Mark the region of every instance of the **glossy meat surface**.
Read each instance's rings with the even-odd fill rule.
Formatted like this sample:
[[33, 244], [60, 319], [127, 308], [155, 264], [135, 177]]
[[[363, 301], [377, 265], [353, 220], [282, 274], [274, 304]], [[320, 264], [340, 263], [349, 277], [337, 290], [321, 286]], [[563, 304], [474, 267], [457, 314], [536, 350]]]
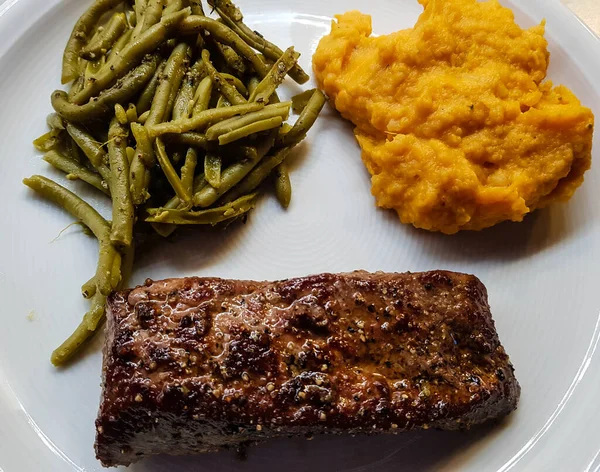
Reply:
[[516, 408], [520, 390], [509, 360], [497, 336], [483, 284], [474, 276], [442, 271], [388, 274], [359, 271], [345, 274], [323, 274], [275, 282], [234, 281], [211, 278], [168, 279], [114, 294], [109, 299], [103, 373], [104, 386], [97, 426], [96, 452], [103, 465], [126, 465], [146, 455], [199, 453], [276, 436], [321, 433], [381, 433], [423, 428], [459, 429], [506, 415]]

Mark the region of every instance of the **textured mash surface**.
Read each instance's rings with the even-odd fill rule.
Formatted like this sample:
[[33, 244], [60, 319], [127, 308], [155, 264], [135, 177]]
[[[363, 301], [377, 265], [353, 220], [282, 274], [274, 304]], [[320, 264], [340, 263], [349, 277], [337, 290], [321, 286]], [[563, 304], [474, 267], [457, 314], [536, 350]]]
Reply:
[[379, 37], [371, 37], [371, 18], [354, 10], [336, 17], [330, 34], [322, 39], [313, 58], [314, 69], [319, 86], [325, 91], [341, 114], [356, 125], [355, 134], [362, 149], [362, 158], [372, 177], [372, 192], [380, 207], [394, 209], [402, 221], [423, 229], [453, 233], [465, 229], [482, 229], [506, 220], [521, 221], [526, 213], [556, 201], [567, 200], [583, 181], [583, 174], [590, 167], [594, 116], [567, 88], [544, 81], [549, 62], [543, 24], [527, 30], [521, 29], [514, 21], [513, 13], [495, 0], [419, 0], [425, 8], [414, 28]]

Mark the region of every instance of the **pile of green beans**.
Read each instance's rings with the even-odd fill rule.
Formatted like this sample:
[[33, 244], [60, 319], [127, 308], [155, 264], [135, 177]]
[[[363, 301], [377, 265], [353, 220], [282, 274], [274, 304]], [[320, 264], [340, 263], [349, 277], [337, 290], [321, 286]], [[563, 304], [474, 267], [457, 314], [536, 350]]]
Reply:
[[[51, 362], [58, 366], [69, 361], [102, 324], [108, 294], [125, 286], [133, 266], [134, 254], [140, 235], [155, 233], [167, 238], [181, 225], [215, 225], [245, 218], [262, 192], [270, 187], [284, 209], [289, 206], [293, 191], [286, 161], [293, 148], [303, 140], [326, 102], [319, 90], [306, 90], [289, 101], [280, 101], [276, 90], [288, 75], [300, 85], [309, 79], [298, 63], [299, 55], [292, 46], [284, 51], [244, 24], [242, 14], [231, 1], [208, 0], [209, 8], [205, 9], [200, 0], [96, 0], [76, 23], [64, 51], [61, 79], [69, 88], [51, 93], [53, 112], [46, 121], [50, 130], [33, 142], [45, 161], [72, 181], [81, 181], [112, 203], [111, 222], [103, 218], [96, 210], [75, 193], [45, 177], [34, 175], [23, 183], [68, 212], [93, 234], [100, 245], [96, 273], [82, 285], [81, 294], [91, 302], [90, 309], [72, 335], [52, 353]], [[299, 115], [293, 124], [286, 123], [292, 113]], [[205, 15], [205, 11], [218, 14], [218, 19]]]

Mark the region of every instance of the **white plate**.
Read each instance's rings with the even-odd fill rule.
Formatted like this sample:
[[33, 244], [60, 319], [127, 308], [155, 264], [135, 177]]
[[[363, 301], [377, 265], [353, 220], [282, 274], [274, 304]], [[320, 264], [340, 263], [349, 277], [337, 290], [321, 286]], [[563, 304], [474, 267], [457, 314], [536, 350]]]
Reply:
[[[595, 166], [571, 202], [529, 216], [523, 224], [505, 224], [480, 233], [465, 233], [453, 237], [422, 232], [401, 225], [391, 213], [376, 210], [350, 127], [329, 110], [325, 112], [307, 143], [298, 150], [293, 170], [294, 200], [288, 212], [281, 211], [273, 197], [263, 199], [246, 226], [232, 228], [227, 233], [204, 231], [181, 238], [178, 244], [164, 244], [138, 262], [133, 282], [140, 283], [144, 279], [197, 274], [240, 278], [271, 279], [320, 272], [358, 269], [397, 271], [442, 268], [476, 273], [486, 284], [500, 337], [513, 361], [523, 390], [519, 408], [504, 424], [461, 434], [426, 431], [391, 437], [273, 441], [250, 450], [248, 461], [240, 462], [229, 452], [190, 458], [155, 458], [133, 466], [134, 471], [201, 470], [320, 471], [343, 470], [594, 471], [600, 469], [600, 359], [596, 349], [599, 337], [600, 231], [600, 166]], [[43, 173], [64, 180], [38, 157], [29, 142], [44, 131], [50, 93], [58, 86], [61, 51], [72, 26], [89, 1], [9, 0], [0, 7], [0, 197], [2, 216], [0, 235], [0, 387], [0, 469], [6, 472], [84, 470], [101, 470], [93, 454], [94, 424], [100, 390], [100, 338], [86, 351], [84, 359], [67, 370], [55, 370], [48, 361], [49, 353], [77, 324], [87, 305], [78, 294], [81, 283], [95, 271], [96, 243], [73, 227], [54, 242], [55, 237], [72, 219], [28, 191], [19, 181], [32, 173]], [[302, 54], [302, 65], [308, 68], [319, 37], [329, 30], [329, 16], [355, 7], [373, 15], [375, 32], [384, 33], [413, 25], [421, 8], [415, 0], [303, 0], [239, 0], [249, 23], [284, 47], [293, 43]], [[550, 78], [573, 88], [586, 105], [600, 112], [600, 42], [555, 0], [503, 0], [514, 9], [519, 23], [525, 27], [546, 18], [551, 57]]]

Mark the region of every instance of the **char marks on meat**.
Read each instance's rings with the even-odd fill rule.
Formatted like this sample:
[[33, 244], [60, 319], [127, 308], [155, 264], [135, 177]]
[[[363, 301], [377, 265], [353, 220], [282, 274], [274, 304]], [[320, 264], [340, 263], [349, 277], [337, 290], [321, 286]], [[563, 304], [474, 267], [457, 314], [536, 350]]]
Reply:
[[359, 271], [345, 274], [323, 274], [274, 282], [235, 281], [212, 278], [167, 279], [111, 295], [108, 303], [101, 406], [97, 422], [96, 453], [105, 466], [126, 465], [148, 455], [201, 453], [277, 436], [319, 433], [369, 433], [397, 432], [418, 428], [461, 429], [506, 415], [516, 408], [520, 391], [508, 357], [500, 343], [491, 316], [485, 286], [474, 276], [443, 271], [388, 274]]

